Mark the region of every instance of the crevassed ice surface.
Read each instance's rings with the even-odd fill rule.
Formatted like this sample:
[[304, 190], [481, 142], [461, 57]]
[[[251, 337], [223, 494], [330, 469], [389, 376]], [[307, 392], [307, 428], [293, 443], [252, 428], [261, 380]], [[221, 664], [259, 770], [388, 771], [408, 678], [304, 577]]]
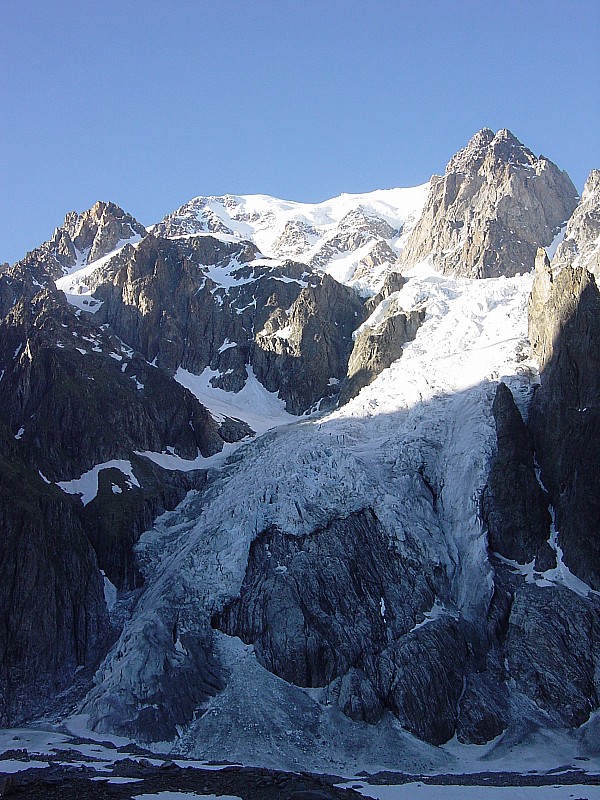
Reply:
[[[335, 518], [371, 505], [400, 549], [445, 566], [452, 584], [451, 605], [437, 611], [475, 618], [485, 612], [492, 593], [492, 572], [488, 559], [486, 538], [478, 516], [479, 501], [495, 442], [495, 428], [491, 408], [498, 380], [507, 381], [521, 410], [525, 411], [538, 373], [527, 359], [527, 302], [533, 276], [477, 280], [440, 276], [424, 263], [407, 274], [408, 280], [395, 299], [402, 308], [426, 304], [426, 318], [414, 341], [405, 346], [403, 356], [348, 404], [330, 414], [278, 427], [239, 449], [222, 468], [215, 470], [204, 493], [189, 495], [175, 511], [162, 516], [138, 544], [148, 581], [133, 614], [100, 671], [93, 703], [99, 706], [112, 695], [127, 699], [152, 667], [146, 653], [157, 644], [147, 641], [147, 621], [169, 617], [169, 610], [178, 608], [180, 627], [208, 617], [240, 591], [251, 542], [266, 526], [274, 525], [291, 534], [305, 534]], [[323, 769], [398, 767], [431, 768], [455, 757], [413, 739], [388, 718], [374, 728], [349, 721], [333, 708], [323, 708], [313, 694], [281, 681], [258, 665], [251, 648], [222, 634], [214, 635], [218, 658], [230, 673], [227, 688], [210, 701], [205, 713], [183, 732], [174, 749], [198, 758], [222, 758], [289, 768], [300, 763], [306, 768]], [[438, 495], [437, 511], [418, 473], [425, 474]]]

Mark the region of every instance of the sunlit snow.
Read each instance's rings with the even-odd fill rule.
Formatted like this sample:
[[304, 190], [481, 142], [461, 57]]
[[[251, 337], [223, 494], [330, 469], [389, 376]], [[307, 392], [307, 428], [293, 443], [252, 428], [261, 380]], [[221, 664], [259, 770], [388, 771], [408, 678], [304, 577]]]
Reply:
[[[282, 256], [306, 263], [314, 258], [325, 259], [324, 270], [341, 282], [353, 284], [362, 290], [373, 291], [380, 282], [387, 265], [373, 266], [366, 274], [355, 276], [361, 258], [367, 257], [378, 237], [374, 236], [357, 248], [342, 244], [342, 251], [338, 250], [340, 243], [338, 236], [345, 233], [344, 218], [349, 214], [358, 212], [366, 216], [387, 222], [397, 233], [387, 242], [393, 252], [399, 256], [409, 234], [421, 213], [429, 187], [428, 183], [417, 187], [388, 189], [359, 194], [346, 194], [318, 203], [303, 203], [285, 200], [265, 195], [254, 195], [195, 198], [169, 217], [170, 222], [191, 235], [211, 235], [224, 240], [252, 240], [264, 256], [275, 257]], [[201, 228], [214, 223], [216, 219], [234, 234], [211, 233]], [[281, 239], [290, 224], [295, 226], [291, 242], [282, 245]]]
[[129, 239], [121, 240], [111, 252], [89, 264], [80, 256], [76, 265], [55, 281], [56, 287], [64, 293], [68, 302], [79, 309], [94, 313], [98, 311], [102, 303], [93, 298], [92, 293], [87, 283], [88, 278], [98, 269], [102, 267], [128, 244], [135, 246], [141, 241], [141, 236], [137, 235]]
[[134, 486], [139, 487], [139, 483], [133, 472], [132, 466], [130, 460], [112, 460], [96, 465], [90, 470], [82, 474], [79, 478], [67, 481], [56, 482], [57, 484], [65, 493], [79, 495], [84, 506], [90, 502], [96, 497], [98, 490], [98, 475], [100, 471], [109, 468], [115, 468], [119, 470], [126, 476], [129, 486]]
[[[209, 387], [210, 369], [198, 377], [179, 369], [177, 376], [214, 414], [241, 417], [265, 431], [265, 409], [272, 409], [268, 427], [278, 426], [249, 443], [213, 475], [202, 494], [191, 493], [177, 510], [163, 515], [137, 545], [149, 572], [135, 612], [103, 666], [94, 702], [121, 694], [138, 670], [144, 618], [168, 616], [184, 597], [197, 606], [197, 614], [210, 614], [239, 592], [251, 542], [259, 532], [272, 525], [291, 535], [306, 534], [333, 519], [370, 506], [402, 551], [419, 552], [419, 558], [444, 565], [452, 581], [450, 603], [434, 605], [422, 622], [447, 614], [475, 620], [487, 609], [493, 590], [493, 572], [478, 507], [497, 437], [491, 408], [499, 380], [508, 383], [520, 408], [525, 410], [538, 377], [535, 365], [527, 360], [527, 305], [532, 276], [475, 280], [438, 275], [427, 262], [412, 270], [402, 290], [393, 296], [398, 308], [426, 307], [426, 318], [413, 341], [405, 345], [402, 357], [346, 405], [329, 414], [296, 420], [285, 413], [282, 402], [265, 391], [248, 368], [247, 387], [237, 395]], [[333, 716], [307, 694], [267, 673], [258, 665], [250, 649], [221, 634], [216, 639], [219, 658], [230, 674], [228, 687], [213, 700], [177, 745], [178, 751], [199, 758], [218, 758], [220, 751], [241, 762], [291, 767], [298, 758], [313, 769], [344, 770], [405, 764], [410, 752], [417, 763], [436, 763], [438, 750], [415, 740], [414, 751], [407, 749], [407, 734], [386, 723], [369, 730], [369, 742], [358, 724]], [[306, 704], [307, 730], [295, 743], [272, 721], [298, 703]], [[259, 696], [272, 698], [260, 709], [244, 693], [263, 684]], [[242, 704], [252, 736], [232, 724]], [[325, 741], [336, 740], [332, 748], [310, 749], [317, 728]], [[438, 495], [434, 512], [431, 493], [420, 476], [424, 474]]]
[[249, 364], [246, 368], [247, 379], [243, 389], [236, 393], [214, 387], [209, 381], [220, 373], [207, 367], [199, 376], [179, 368], [174, 377], [183, 386], [190, 390], [201, 403], [208, 408], [214, 418], [219, 421], [227, 417], [243, 420], [258, 434], [280, 425], [284, 425], [299, 419], [285, 411], [285, 402], [275, 393], [268, 392], [255, 376], [252, 368]]

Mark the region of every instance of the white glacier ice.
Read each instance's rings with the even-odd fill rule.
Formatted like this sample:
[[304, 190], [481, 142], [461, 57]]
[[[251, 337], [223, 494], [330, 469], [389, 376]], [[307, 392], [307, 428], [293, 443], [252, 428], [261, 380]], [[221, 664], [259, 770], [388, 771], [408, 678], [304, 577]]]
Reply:
[[[134, 612], [99, 672], [93, 703], [103, 708], [103, 698], [133, 696], [140, 691], [141, 667], [149, 669], [144, 651], [145, 631], [178, 613], [179, 635], [206, 619], [240, 591], [251, 543], [258, 533], [271, 525], [293, 535], [305, 534], [335, 518], [371, 506], [401, 552], [419, 552], [423, 560], [444, 565], [453, 586], [448, 606], [435, 606], [426, 618], [447, 614], [473, 620], [487, 611], [493, 588], [485, 534], [479, 516], [479, 502], [496, 439], [491, 408], [498, 380], [506, 381], [524, 411], [538, 376], [534, 364], [526, 361], [527, 305], [532, 276], [478, 280], [440, 276], [425, 262], [413, 270], [395, 300], [403, 308], [425, 303], [426, 317], [414, 340], [404, 346], [403, 356], [346, 405], [330, 413], [290, 422], [285, 416], [274, 423], [288, 422], [241, 446], [218, 470], [211, 471], [208, 486], [202, 493], [191, 492], [175, 511], [163, 515], [137, 546], [147, 580]], [[215, 697], [173, 747], [199, 758], [217, 757], [217, 750], [246, 763], [266, 762], [275, 766], [293, 766], [295, 758], [322, 770], [356, 763], [351, 750], [359, 739], [363, 763], [380, 766], [404, 755], [426, 765], [441, 758], [435, 749], [416, 741], [389, 720], [370, 730], [368, 747], [358, 724], [321, 705], [306, 692], [267, 673], [256, 661], [251, 649], [220, 633], [214, 636], [219, 660], [229, 672], [228, 687]], [[297, 739], [285, 735], [300, 704], [306, 728], [314, 724], [333, 745], [310, 752], [308, 731], [299, 729]], [[251, 411], [268, 418], [272, 400], [262, 391]], [[201, 386], [188, 386], [211, 408], [206, 375]], [[260, 712], [253, 695], [272, 698]], [[240, 712], [253, 730], [236, 728]], [[211, 404], [213, 412], [230, 414], [231, 410]], [[199, 381], [178, 371], [180, 382]], [[427, 484], [436, 495], [435, 511]]]

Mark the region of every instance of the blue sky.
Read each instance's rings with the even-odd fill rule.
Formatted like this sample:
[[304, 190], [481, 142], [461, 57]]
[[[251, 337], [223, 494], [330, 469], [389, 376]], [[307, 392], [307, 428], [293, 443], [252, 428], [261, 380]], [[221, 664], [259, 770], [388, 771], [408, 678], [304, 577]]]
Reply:
[[341, 193], [418, 184], [443, 171], [447, 161], [480, 127], [509, 128], [537, 154], [543, 153], [569, 173], [580, 191], [591, 168], [600, 166], [600, 4], [597, 0], [545, 1], [497, 0], [210, 0], [102, 0], [0, 0], [0, 261], [15, 261], [50, 235], [68, 210], [85, 210], [98, 199], [113, 200], [148, 225], [197, 194], [264, 193], [297, 200], [318, 201]]

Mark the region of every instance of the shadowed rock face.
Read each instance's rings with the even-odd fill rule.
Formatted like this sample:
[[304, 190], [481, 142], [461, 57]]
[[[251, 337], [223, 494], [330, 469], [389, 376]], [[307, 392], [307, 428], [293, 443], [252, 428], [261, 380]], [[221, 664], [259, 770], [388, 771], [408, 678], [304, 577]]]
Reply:
[[0, 725], [15, 724], [44, 709], [64, 689], [74, 681], [76, 671], [93, 665], [101, 653], [109, 628], [108, 615], [103, 592], [103, 582], [94, 553], [75, 514], [74, 503], [55, 487], [47, 485], [35, 470], [24, 463], [17, 442], [2, 428], [0, 437]]
[[442, 589], [443, 577], [432, 568], [393, 551], [373, 510], [366, 509], [329, 524], [308, 536], [294, 537], [272, 528], [263, 532], [252, 545], [240, 597], [213, 618], [213, 625], [254, 645], [259, 662], [283, 679], [302, 686], [329, 686], [328, 695], [350, 718], [375, 723], [386, 708], [392, 711], [407, 729], [429, 742], [440, 743], [450, 738], [454, 732], [467, 659], [466, 642], [458, 624], [448, 616], [419, 626], [423, 613], [431, 608], [435, 594]]
[[451, 159], [443, 177], [433, 176], [428, 198], [422, 216], [412, 232], [401, 257], [402, 265], [412, 266], [431, 254], [435, 268], [447, 274], [452, 273], [479, 278], [510, 276], [530, 270], [538, 246], [549, 246], [560, 227], [570, 216], [577, 204], [577, 193], [569, 177], [543, 156], [537, 158], [506, 129], [495, 134], [487, 128], [474, 135], [468, 145]]
[[[111, 333], [94, 324], [94, 318], [89, 315], [79, 317], [59, 293], [44, 289], [29, 301], [21, 299], [0, 323], [0, 399], [4, 422], [17, 439], [21, 458], [48, 480], [61, 481], [77, 478], [98, 464], [117, 459], [131, 460], [140, 486], [134, 486], [120, 470], [101, 470], [99, 477], [100, 490], [95, 500], [83, 507], [78, 500], [74, 509], [95, 549], [100, 567], [119, 589], [131, 588], [138, 580], [131, 546], [159, 512], [175, 507], [189, 489], [203, 485], [203, 474], [166, 472], [145, 459], [134, 456], [135, 451], [164, 452], [169, 446], [183, 458], [196, 458], [199, 452], [208, 457], [222, 449], [225, 436], [204, 407], [180, 384], [133, 352]], [[239, 426], [239, 438], [250, 430]]]
[[599, 707], [600, 683], [598, 676], [598, 665], [600, 657], [600, 604], [597, 599], [579, 597], [573, 592], [563, 587], [547, 587], [541, 593], [532, 585], [524, 585], [516, 592], [508, 626], [507, 655], [509, 668], [519, 688], [537, 704], [561, 723], [570, 726], [578, 726], [587, 721], [591, 712]]
[[533, 448], [526, 428], [508, 387], [500, 382], [493, 405], [493, 410], [497, 433], [497, 450], [491, 464], [488, 482], [482, 498], [482, 515], [488, 527], [489, 547], [507, 559], [515, 560], [522, 564], [529, 563], [546, 543], [549, 537], [551, 520], [548, 510], [548, 498], [537, 481], [534, 468]]
[[78, 477], [93, 466], [115, 458], [127, 458], [135, 450], [161, 452], [171, 445], [184, 458], [196, 458], [198, 451], [207, 456], [220, 451], [223, 445], [216, 424], [202, 405], [185, 389], [164, 373], [151, 366], [109, 333], [96, 326], [87, 318], [79, 318], [59, 294], [44, 290], [29, 303], [20, 301], [1, 324], [0, 365], [5, 372], [0, 388], [4, 421], [16, 432], [22, 427], [22, 441], [31, 449], [31, 460], [51, 480], [64, 480]]
[[302, 686], [324, 686], [353, 666], [361, 666], [361, 654], [381, 650], [390, 641], [412, 628], [421, 611], [429, 609], [433, 602], [433, 576], [414, 569], [393, 552], [374, 513], [369, 509], [336, 521], [308, 536], [297, 537], [274, 530], [266, 530], [252, 545], [248, 567], [240, 598], [215, 617], [214, 626], [255, 644], [258, 659], [269, 669], [285, 679]]
[[596, 589], [600, 589], [600, 504], [598, 500], [598, 476], [600, 468], [599, 402], [600, 390], [600, 295], [593, 275], [583, 268], [571, 267], [551, 268], [544, 253], [540, 253], [536, 262], [536, 269], [529, 309], [530, 341], [540, 364], [541, 384], [534, 396], [529, 423], [543, 480], [555, 509], [558, 540], [564, 552], [564, 560], [573, 572]]

